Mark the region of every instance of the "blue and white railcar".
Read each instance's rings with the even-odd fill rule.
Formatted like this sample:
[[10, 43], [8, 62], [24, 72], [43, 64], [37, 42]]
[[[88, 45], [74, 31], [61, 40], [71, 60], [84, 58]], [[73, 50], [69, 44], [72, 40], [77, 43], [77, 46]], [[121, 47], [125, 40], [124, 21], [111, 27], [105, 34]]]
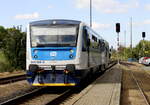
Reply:
[[97, 34], [89, 27], [82, 22], [81, 21], [69, 20], [40, 20], [42, 21], [37, 21], [29, 23], [27, 34], [27, 50], [26, 48], [27, 54], [26, 62], [27, 78], [28, 82], [32, 84], [34, 86], [74, 86], [78, 84], [81, 80], [91, 73], [93, 73], [97, 71], [103, 70], [103, 68], [107, 66], [109, 61], [109, 47], [108, 43]]

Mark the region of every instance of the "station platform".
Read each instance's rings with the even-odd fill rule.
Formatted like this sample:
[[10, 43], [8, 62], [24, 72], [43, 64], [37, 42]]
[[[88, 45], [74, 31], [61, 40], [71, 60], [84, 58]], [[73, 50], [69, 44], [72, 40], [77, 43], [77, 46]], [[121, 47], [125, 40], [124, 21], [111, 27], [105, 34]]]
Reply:
[[120, 104], [120, 100], [121, 84], [122, 70], [120, 70], [118, 66], [114, 66], [114, 67], [107, 71], [95, 81], [91, 84], [85, 89], [76, 96], [74, 97], [70, 100], [64, 103], [63, 105], [118, 105]]

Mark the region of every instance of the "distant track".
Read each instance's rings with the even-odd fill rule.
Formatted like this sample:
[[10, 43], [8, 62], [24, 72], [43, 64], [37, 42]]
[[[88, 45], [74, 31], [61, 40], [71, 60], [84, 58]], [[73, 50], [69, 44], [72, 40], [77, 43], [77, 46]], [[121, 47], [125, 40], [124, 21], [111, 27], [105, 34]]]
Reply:
[[115, 61], [111, 61], [109, 64], [109, 66], [110, 67], [106, 68], [106, 70], [111, 68], [112, 67], [117, 64], [117, 63], [116, 59]]
[[[146, 105], [150, 105], [150, 101], [149, 103], [147, 96], [146, 98], [146, 95], [144, 91], [140, 86], [138, 82], [138, 81], [134, 75], [132, 71], [131, 72], [132, 77], [136, 84], [142, 96], [143, 97], [146, 104]], [[141, 81], [140, 80], [140, 82], [141, 82]]]
[[26, 79], [26, 75], [24, 74], [22, 75], [13, 76], [2, 78], [0, 78], [0, 85], [3, 84], [11, 83], [14, 82], [22, 80], [25, 80]]

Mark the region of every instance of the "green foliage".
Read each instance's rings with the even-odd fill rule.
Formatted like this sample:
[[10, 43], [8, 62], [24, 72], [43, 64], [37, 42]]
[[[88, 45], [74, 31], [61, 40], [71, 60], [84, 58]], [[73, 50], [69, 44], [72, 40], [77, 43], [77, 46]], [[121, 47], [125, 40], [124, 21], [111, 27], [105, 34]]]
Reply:
[[6, 36], [7, 38], [7, 32], [4, 27], [0, 26], [0, 50], [4, 45], [4, 40]]
[[0, 72], [9, 71], [11, 71], [12, 70], [9, 63], [4, 54], [1, 50], [0, 52]]
[[141, 40], [137, 46], [135, 48], [137, 52], [138, 50], [138, 53], [140, 57], [145, 56], [150, 57], [150, 41], [145, 40]]
[[[135, 46], [135, 47], [131, 49], [132, 48], [128, 47], [127, 48], [123, 46], [120, 46], [119, 49], [119, 59], [126, 60], [129, 58], [134, 58], [139, 59], [141, 57], [150, 57], [150, 41], [142, 40]], [[117, 55], [117, 53], [114, 53], [114, 55]]]
[[5, 43], [4, 41], [5, 45], [4, 48], [4, 52], [12, 67], [17, 68], [25, 68], [25, 38], [26, 40], [25, 35], [25, 33], [22, 33], [18, 30], [14, 28], [11, 28], [7, 29], [8, 34], [6, 38], [5, 39]]
[[18, 69], [25, 69], [26, 54], [25, 49], [26, 45], [25, 41], [26, 43], [26, 33], [20, 31], [20, 30], [13, 28], [5, 29], [2, 27], [0, 27], [0, 50], [3, 51], [4, 54], [6, 59], [7, 59], [7, 61], [11, 67], [11, 68]]

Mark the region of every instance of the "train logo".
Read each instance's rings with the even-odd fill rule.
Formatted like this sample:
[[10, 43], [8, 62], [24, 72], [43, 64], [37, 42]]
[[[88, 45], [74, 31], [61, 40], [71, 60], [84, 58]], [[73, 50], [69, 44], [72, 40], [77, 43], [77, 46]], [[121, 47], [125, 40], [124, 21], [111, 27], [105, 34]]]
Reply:
[[57, 52], [52, 52], [51, 51], [50, 56], [55, 57], [57, 56]]

